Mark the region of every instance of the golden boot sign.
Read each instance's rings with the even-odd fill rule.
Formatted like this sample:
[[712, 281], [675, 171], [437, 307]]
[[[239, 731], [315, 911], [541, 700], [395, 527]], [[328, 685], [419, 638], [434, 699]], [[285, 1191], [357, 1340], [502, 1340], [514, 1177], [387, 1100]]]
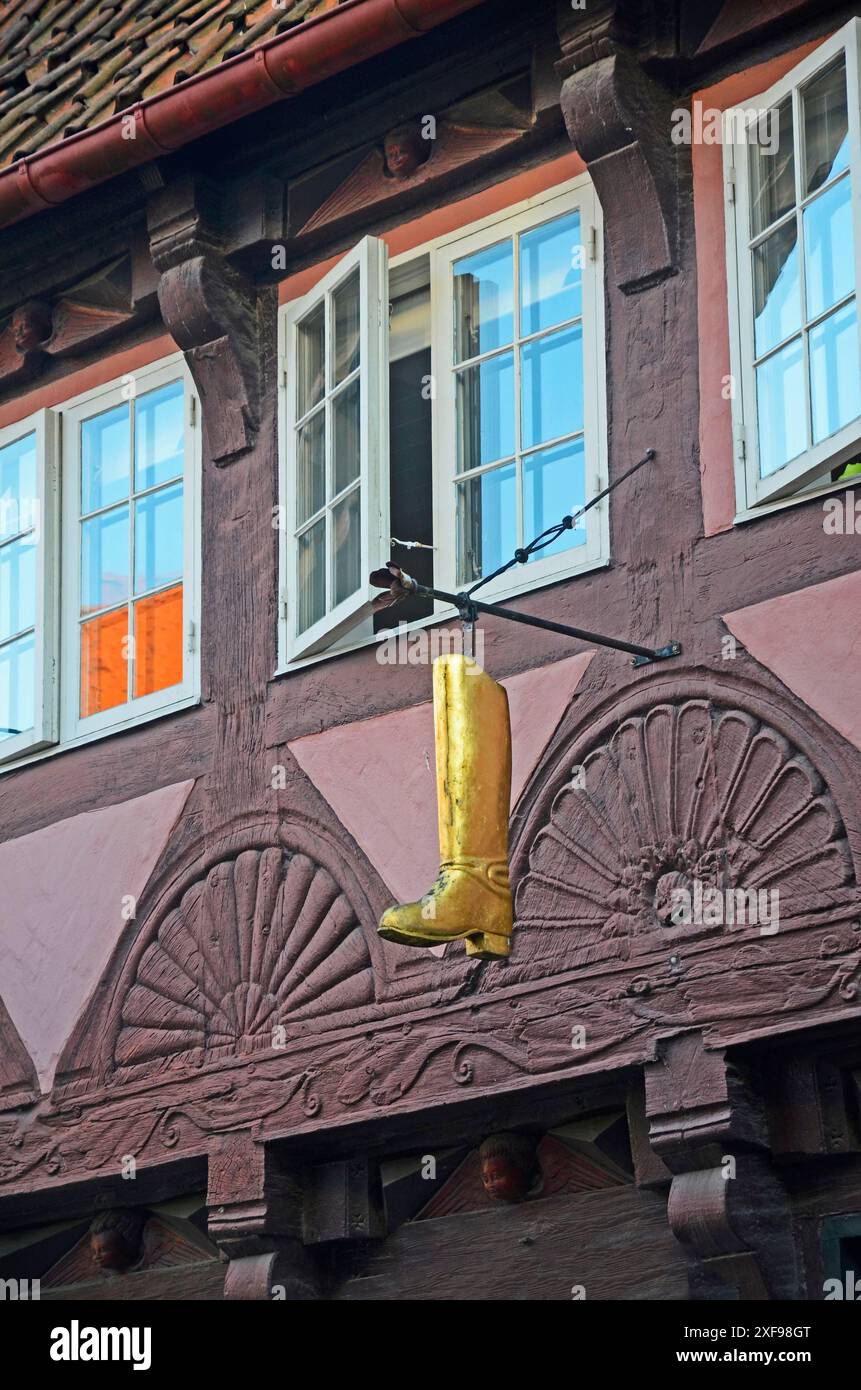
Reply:
[[433, 681], [440, 862], [439, 876], [420, 901], [388, 908], [379, 923], [380, 936], [403, 945], [430, 947], [464, 937], [467, 955], [489, 959], [509, 956], [513, 920], [508, 871], [508, 831], [511, 773], [511, 736], [507, 692], [470, 658], [460, 653], [438, 657], [433, 666]]

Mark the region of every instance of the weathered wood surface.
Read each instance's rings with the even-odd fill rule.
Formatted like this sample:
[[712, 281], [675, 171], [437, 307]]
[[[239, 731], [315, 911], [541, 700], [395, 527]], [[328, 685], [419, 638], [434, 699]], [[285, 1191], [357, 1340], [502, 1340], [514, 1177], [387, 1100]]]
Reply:
[[667, 1228], [665, 1200], [655, 1194], [624, 1188], [546, 1199], [523, 1205], [405, 1225], [378, 1246], [370, 1246], [355, 1255], [352, 1273], [330, 1291], [333, 1300], [499, 1300], [572, 1301], [572, 1287], [583, 1286], [586, 1299], [681, 1300], [688, 1298], [686, 1254]]
[[63, 1288], [45, 1289], [41, 1295], [43, 1301], [181, 1301], [219, 1300], [223, 1298], [226, 1264], [218, 1259], [181, 1267], [146, 1270]]

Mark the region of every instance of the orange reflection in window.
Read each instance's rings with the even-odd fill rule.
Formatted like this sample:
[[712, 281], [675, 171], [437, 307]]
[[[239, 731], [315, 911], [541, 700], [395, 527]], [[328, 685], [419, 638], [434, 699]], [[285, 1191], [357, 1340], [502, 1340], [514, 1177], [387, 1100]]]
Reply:
[[183, 677], [183, 585], [178, 585], [137, 601], [135, 605], [135, 665], [134, 696], [138, 697], [179, 684]]
[[81, 717], [86, 717], [126, 702], [128, 698], [128, 666], [125, 639], [127, 635], [127, 609], [123, 607], [81, 624], [81, 688], [80, 699]]

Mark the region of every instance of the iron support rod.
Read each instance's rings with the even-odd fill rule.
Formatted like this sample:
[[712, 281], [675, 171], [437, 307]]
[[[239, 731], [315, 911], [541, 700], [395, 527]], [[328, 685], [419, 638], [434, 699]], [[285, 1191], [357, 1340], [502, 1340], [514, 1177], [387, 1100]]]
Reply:
[[599, 645], [622, 651], [650, 660], [662, 660], [665, 652], [565, 625], [473, 598], [466, 594], [454, 594], [416, 583], [414, 591], [419, 596], [431, 598], [454, 605], [462, 614], [471, 608], [477, 611]]

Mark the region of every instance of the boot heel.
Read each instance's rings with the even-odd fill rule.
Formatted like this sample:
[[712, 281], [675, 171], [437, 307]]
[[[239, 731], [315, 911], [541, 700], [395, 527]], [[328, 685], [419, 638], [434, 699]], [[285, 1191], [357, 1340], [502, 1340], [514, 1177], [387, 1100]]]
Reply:
[[466, 938], [466, 954], [471, 957], [476, 957], [486, 959], [507, 958], [510, 953], [510, 936], [501, 934], [494, 934], [485, 932]]

